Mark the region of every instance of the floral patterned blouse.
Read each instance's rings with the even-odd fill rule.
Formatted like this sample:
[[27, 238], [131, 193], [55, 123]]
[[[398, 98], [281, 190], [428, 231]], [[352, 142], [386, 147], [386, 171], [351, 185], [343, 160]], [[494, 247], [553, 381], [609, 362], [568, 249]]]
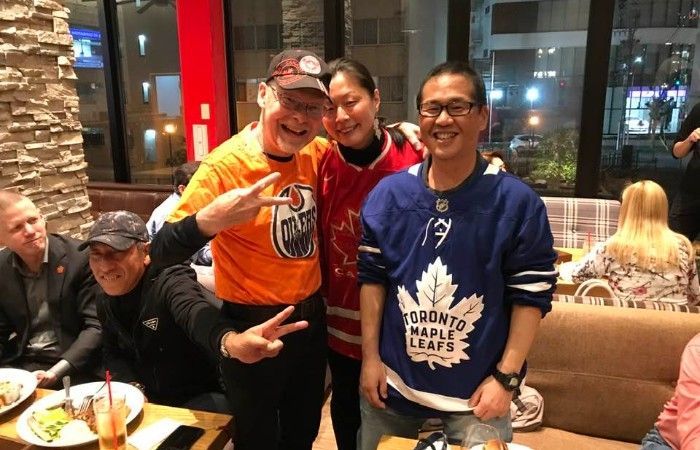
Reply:
[[592, 278], [605, 278], [616, 296], [620, 299], [631, 300], [663, 301], [679, 304], [687, 304], [694, 305], [700, 303], [700, 289], [696, 262], [691, 260], [687, 249], [679, 239], [680, 261], [678, 267], [671, 268], [663, 273], [642, 268], [633, 263], [623, 265], [605, 251], [607, 242], [598, 244], [593, 250], [577, 263], [572, 273], [573, 282], [579, 283]]

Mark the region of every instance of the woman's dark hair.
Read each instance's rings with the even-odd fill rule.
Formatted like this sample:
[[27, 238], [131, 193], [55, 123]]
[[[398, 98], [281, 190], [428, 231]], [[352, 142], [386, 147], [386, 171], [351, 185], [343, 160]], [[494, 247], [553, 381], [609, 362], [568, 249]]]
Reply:
[[331, 75], [331, 79], [338, 73], [350, 74], [367, 92], [371, 96], [373, 96], [376, 86], [374, 81], [367, 67], [358, 61], [346, 58], [339, 58], [330, 62], [329, 69]]
[[460, 75], [471, 81], [474, 90], [473, 94], [475, 97], [474, 101], [480, 106], [487, 104], [486, 93], [485, 86], [483, 80], [477, 72], [465, 61], [447, 61], [433, 68], [424, 79], [421, 84], [416, 97], [416, 106], [419, 108], [422, 101], [422, 92], [425, 85], [432, 78], [445, 74]]
[[[329, 62], [330, 80], [337, 74], [341, 72], [352, 77], [369, 95], [370, 97], [374, 97], [374, 92], [377, 88], [375, 82], [366, 66], [356, 60], [347, 58], [339, 58]], [[405, 138], [399, 130], [393, 127], [386, 128], [386, 118], [377, 115], [380, 129], [387, 131], [399, 149], [403, 146]]]

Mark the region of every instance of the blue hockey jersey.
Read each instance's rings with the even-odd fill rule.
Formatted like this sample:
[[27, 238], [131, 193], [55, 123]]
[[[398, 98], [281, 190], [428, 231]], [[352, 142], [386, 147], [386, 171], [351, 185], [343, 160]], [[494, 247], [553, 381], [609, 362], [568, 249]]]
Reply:
[[423, 175], [429, 166], [429, 161], [383, 179], [367, 197], [361, 215], [363, 230], [358, 259], [358, 276], [361, 283], [377, 283], [385, 285], [387, 294], [381, 326], [380, 355], [385, 366], [389, 388], [388, 406], [402, 413], [430, 417], [469, 410], [468, 401], [481, 382], [492, 373], [503, 352], [509, 331], [511, 307], [515, 304], [539, 307], [544, 316], [550, 309], [557, 273], [554, 267], [556, 255], [544, 204], [535, 192], [517, 178], [499, 170], [478, 157], [474, 172], [463, 184], [448, 192], [436, 193], [427, 186]]

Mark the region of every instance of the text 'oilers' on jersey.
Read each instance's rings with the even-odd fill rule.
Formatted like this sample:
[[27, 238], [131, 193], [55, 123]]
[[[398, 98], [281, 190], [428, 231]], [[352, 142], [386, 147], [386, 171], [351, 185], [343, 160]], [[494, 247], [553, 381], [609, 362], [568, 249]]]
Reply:
[[293, 156], [292, 161], [277, 161], [266, 157], [253, 131], [258, 123], [253, 123], [215, 149], [202, 163], [188, 185], [176, 210], [166, 219], [171, 223], [193, 214], [211, 202], [219, 195], [232, 189], [248, 187], [271, 172], [280, 172], [281, 178], [262, 192], [262, 196], [292, 197], [292, 204], [262, 208], [255, 219], [222, 231], [213, 239], [211, 247], [214, 261], [216, 293], [219, 298], [237, 303], [264, 305], [295, 303], [313, 294], [320, 286], [319, 254], [316, 230], [317, 211], [316, 198], [318, 161], [329, 145], [325, 139], [317, 138]]
[[543, 314], [549, 311], [557, 273], [554, 267], [556, 256], [544, 205], [538, 196], [520, 180], [477, 157], [475, 171], [463, 184], [448, 192], [436, 193], [426, 186], [422, 173], [430, 166], [428, 161], [382, 180], [368, 196], [361, 213], [363, 234], [358, 256], [358, 274], [361, 283], [383, 283], [387, 288], [381, 328], [380, 355], [386, 367], [389, 390], [388, 406], [404, 413], [430, 416], [436, 414], [469, 410], [468, 400], [480, 383], [491, 374], [502, 355], [509, 331], [511, 307], [515, 304], [539, 307]]
[[361, 234], [359, 220], [359, 214], [362, 203], [369, 192], [384, 177], [406, 168], [422, 160], [422, 151], [416, 151], [406, 139], [399, 148], [387, 131], [383, 129], [382, 150], [375, 160], [366, 166], [357, 166], [346, 161], [338, 147], [334, 145], [323, 157], [319, 169], [319, 224], [322, 237], [324, 293], [327, 299], [327, 319], [330, 348], [339, 353], [357, 359], [361, 358], [361, 337], [359, 310], [359, 290], [357, 282], [357, 249]]

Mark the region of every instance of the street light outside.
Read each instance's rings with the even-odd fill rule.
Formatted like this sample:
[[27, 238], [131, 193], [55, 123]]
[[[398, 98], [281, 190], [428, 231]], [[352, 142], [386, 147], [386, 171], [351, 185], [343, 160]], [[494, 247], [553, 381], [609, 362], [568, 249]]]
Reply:
[[534, 147], [534, 129], [538, 126], [540, 122], [540, 118], [536, 115], [533, 115], [528, 118], [528, 123], [530, 127], [530, 134], [531, 138], [529, 143], [529, 147], [532, 148]]

